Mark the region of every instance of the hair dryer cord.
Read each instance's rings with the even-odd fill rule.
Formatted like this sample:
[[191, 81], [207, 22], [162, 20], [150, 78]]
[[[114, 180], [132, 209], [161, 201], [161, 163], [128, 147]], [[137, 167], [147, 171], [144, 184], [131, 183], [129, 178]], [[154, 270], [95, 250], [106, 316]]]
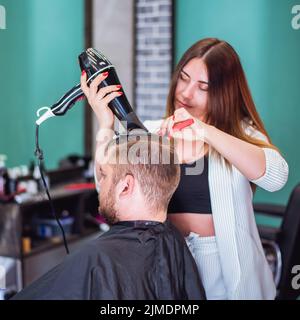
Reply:
[[38, 165], [40, 173], [44, 188], [48, 198], [50, 206], [51, 212], [53, 216], [57, 222], [61, 230], [66, 253], [69, 254], [69, 250], [66, 239], [64, 230], [56, 213], [50, 194], [47, 184], [45, 180], [42, 168], [43, 157], [43, 153], [39, 146], [39, 125], [36, 125], [36, 138], [35, 143], [36, 141], [36, 146], [35, 155], [38, 161]]

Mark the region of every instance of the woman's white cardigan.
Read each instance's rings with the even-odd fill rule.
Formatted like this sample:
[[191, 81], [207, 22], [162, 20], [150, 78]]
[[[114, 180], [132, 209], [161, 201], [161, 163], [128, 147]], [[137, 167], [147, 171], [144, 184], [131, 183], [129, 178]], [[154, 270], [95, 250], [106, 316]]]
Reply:
[[[252, 190], [248, 179], [239, 172], [233, 165], [231, 170], [227, 167], [223, 158], [216, 159], [210, 151], [209, 155], [209, 177], [208, 175], [212, 210], [217, 244], [220, 256], [223, 276], [229, 299], [274, 299], [276, 294], [276, 290], [272, 274], [264, 254], [257, 228], [252, 204], [253, 196]], [[265, 154], [266, 164], [266, 170], [263, 176], [256, 180], [250, 181], [268, 191], [276, 191], [282, 188], [286, 183], [288, 176], [288, 165], [280, 153], [275, 150], [268, 148], [263, 148]], [[150, 132], [156, 132], [160, 126], [161, 120], [157, 121], [145, 121], [144, 124]], [[249, 125], [245, 130], [248, 134], [259, 139], [267, 141], [266, 137]]]

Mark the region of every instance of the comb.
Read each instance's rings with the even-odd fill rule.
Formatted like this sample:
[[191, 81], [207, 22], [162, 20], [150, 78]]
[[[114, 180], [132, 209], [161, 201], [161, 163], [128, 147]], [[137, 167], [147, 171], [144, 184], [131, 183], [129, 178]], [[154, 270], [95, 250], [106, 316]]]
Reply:
[[194, 122], [194, 120], [192, 119], [188, 119], [183, 121], [177, 122], [175, 123], [172, 128], [174, 132], [179, 131], [183, 129], [188, 126], [192, 125]]

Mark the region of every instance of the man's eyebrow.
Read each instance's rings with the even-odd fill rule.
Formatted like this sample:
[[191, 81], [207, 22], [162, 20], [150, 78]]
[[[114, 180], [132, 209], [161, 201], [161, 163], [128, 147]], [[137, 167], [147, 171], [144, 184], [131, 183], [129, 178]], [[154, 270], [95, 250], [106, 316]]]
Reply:
[[[187, 72], [182, 69], [181, 72], [185, 74], [186, 76], [190, 78], [190, 76]], [[196, 82], [207, 84], [210, 84], [206, 81], [200, 80]]]

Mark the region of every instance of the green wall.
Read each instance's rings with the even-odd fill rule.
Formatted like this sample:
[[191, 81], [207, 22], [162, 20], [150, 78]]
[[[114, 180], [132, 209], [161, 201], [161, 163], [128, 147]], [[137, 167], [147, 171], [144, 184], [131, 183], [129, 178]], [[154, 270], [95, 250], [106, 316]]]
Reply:
[[260, 189], [256, 193], [254, 201], [286, 204], [292, 188], [300, 181], [300, 149], [299, 145], [300, 129], [299, 87], [300, 81], [300, 30], [294, 30], [291, 25], [292, 16], [291, 12], [293, 5], [299, 4], [299, 1], [283, 0], [274, 1], [268, 0], [176, 0], [175, 52], [177, 61], [186, 49], [195, 42], [200, 39], [208, 37], [215, 37], [226, 40], [234, 47], [240, 56], [258, 110], [275, 145], [279, 147], [289, 164], [290, 174], [287, 185], [281, 190], [272, 194]]
[[[27, 163], [34, 158], [34, 147], [36, 110], [42, 106], [50, 106], [55, 102], [71, 87], [79, 82], [80, 70], [77, 61], [77, 57], [84, 47], [84, 0], [0, 0], [0, 4], [6, 8], [6, 30], [0, 30], [0, 135], [0, 153], [8, 155], [8, 167]], [[84, 149], [83, 142], [83, 104], [79, 103], [64, 117], [51, 118], [40, 127], [40, 143], [45, 155], [45, 161], [48, 168], [56, 167], [58, 160], [70, 153], [77, 153], [82, 154]]]

